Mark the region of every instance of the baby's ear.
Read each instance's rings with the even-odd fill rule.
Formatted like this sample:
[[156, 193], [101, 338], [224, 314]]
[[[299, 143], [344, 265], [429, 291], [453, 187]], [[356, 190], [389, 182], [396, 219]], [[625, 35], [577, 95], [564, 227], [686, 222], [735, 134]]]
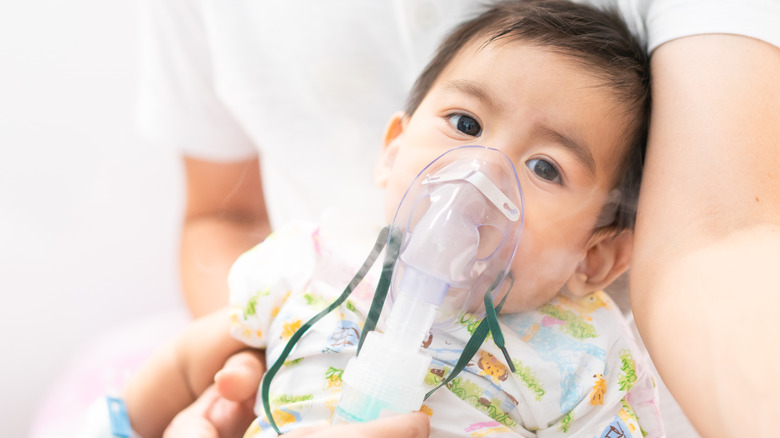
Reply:
[[405, 112], [400, 111], [393, 114], [387, 126], [383, 140], [383, 146], [379, 161], [375, 167], [374, 176], [375, 184], [381, 188], [385, 188], [391, 174], [398, 151], [399, 145], [399, 139], [404, 131], [408, 121], [408, 117]]
[[631, 254], [633, 246], [633, 231], [625, 230], [616, 235], [610, 234], [594, 236], [588, 246], [585, 256], [578, 266], [571, 278], [567, 281], [566, 285], [569, 291], [578, 296], [583, 296], [603, 289], [611, 283], [621, 274], [627, 270], [630, 264]]

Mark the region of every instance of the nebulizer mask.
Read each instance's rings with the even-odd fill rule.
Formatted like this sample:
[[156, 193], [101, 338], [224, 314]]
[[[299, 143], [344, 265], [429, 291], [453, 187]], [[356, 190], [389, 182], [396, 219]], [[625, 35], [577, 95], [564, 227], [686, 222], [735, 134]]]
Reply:
[[[523, 220], [523, 198], [516, 171], [510, 159], [500, 150], [478, 146], [466, 146], [453, 149], [440, 156], [423, 169], [409, 187], [400, 203], [393, 222], [377, 240], [386, 248], [383, 270], [361, 337], [356, 357], [350, 360], [343, 374], [343, 390], [334, 418], [334, 423], [371, 421], [388, 412], [407, 413], [420, 409], [424, 398], [432, 393], [423, 382], [432, 358], [420, 346], [431, 331], [450, 331], [458, 317], [465, 313], [479, 317], [485, 316], [466, 345], [460, 359], [442, 385], [446, 383], [466, 365], [490, 332], [499, 349], [506, 353], [496, 316], [508, 293], [505, 283], [521, 232]], [[370, 257], [339, 299], [322, 312], [323, 316], [342, 302], [373, 263]], [[297, 332], [281, 356], [268, 372], [273, 375], [298, 339], [308, 327], [319, 319], [319, 314]], [[374, 331], [381, 314], [386, 315], [384, 332]], [[267, 374], [260, 391], [267, 393], [270, 380]], [[270, 420], [271, 416], [266, 398], [264, 405]], [[507, 356], [508, 367], [513, 365]]]

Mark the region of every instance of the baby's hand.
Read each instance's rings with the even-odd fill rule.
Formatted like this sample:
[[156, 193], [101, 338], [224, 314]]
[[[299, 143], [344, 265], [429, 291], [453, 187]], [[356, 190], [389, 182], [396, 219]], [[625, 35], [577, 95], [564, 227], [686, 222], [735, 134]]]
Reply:
[[164, 438], [240, 438], [255, 418], [253, 408], [256, 392], [262, 376], [263, 368], [261, 359], [258, 352], [244, 351], [231, 357], [214, 378], [215, 382], [191, 405], [176, 416], [165, 431]]
[[217, 390], [221, 396], [229, 400], [240, 402], [249, 401], [254, 402], [256, 394], [264, 373], [263, 357], [261, 352], [253, 350], [248, 350], [237, 353], [227, 360], [224, 367], [215, 375], [214, 380]]

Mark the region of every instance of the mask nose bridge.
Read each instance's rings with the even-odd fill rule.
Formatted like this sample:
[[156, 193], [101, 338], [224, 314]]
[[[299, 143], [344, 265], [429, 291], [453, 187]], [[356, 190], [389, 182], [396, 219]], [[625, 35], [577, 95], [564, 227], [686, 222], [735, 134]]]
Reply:
[[521, 216], [520, 208], [495, 184], [491, 178], [482, 172], [476, 169], [472, 169], [465, 175], [461, 169], [445, 169], [435, 175], [428, 175], [422, 184], [462, 181], [469, 183], [479, 190], [487, 199], [491, 203], [512, 222], [517, 222]]

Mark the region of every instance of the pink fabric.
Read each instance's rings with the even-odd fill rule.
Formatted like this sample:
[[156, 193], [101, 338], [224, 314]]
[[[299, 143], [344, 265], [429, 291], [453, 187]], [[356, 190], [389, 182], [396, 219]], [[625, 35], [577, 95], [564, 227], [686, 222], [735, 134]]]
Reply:
[[42, 403], [32, 427], [31, 438], [47, 438], [76, 436], [83, 423], [87, 408], [97, 399], [107, 394], [120, 392], [122, 387], [154, 350], [160, 346], [186, 324], [188, 317], [185, 311], [181, 310], [154, 316], [130, 323], [100, 335], [82, 349], [53, 386]]

